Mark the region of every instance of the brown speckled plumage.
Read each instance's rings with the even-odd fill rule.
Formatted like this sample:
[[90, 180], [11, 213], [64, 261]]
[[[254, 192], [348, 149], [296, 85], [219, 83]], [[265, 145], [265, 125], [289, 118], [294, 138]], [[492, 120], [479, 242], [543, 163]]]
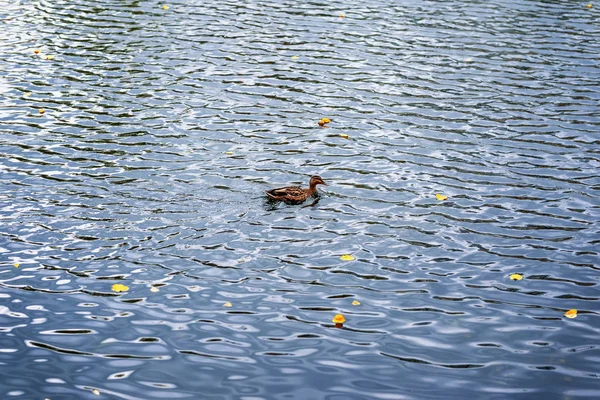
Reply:
[[316, 197], [318, 194], [316, 187], [319, 184], [327, 185], [320, 176], [312, 176], [309, 183], [309, 187], [305, 189], [296, 186], [292, 186], [273, 189], [265, 192], [271, 200], [282, 201], [288, 204], [298, 204], [302, 203], [312, 196]]

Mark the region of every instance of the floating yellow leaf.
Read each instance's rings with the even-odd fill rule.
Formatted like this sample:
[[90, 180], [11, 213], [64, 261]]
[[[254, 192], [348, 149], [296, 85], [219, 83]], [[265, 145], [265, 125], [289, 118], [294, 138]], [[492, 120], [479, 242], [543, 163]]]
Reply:
[[44, 58], [46, 58], [46, 60], [52, 60], [56, 57], [53, 55], [48, 55]]
[[349, 135], [347, 134], [340, 134], [341, 137], [347, 139], [349, 139]]
[[25, 97], [30, 97], [32, 93], [31, 92], [27, 92], [22, 95]]
[[340, 259], [344, 261], [351, 261], [355, 260], [355, 257], [349, 254], [345, 254], [341, 256], [340, 255]]
[[125, 285], [121, 284], [115, 284], [113, 285], [112, 286], [112, 291], [117, 292], [125, 292], [129, 290], [129, 287]]
[[166, 4], [162, 6], [163, 10], [167, 10], [169, 8]]
[[523, 276], [521, 274], [515, 273], [513, 275], [512, 273], [509, 277], [511, 280], [518, 281], [523, 279]]
[[332, 121], [328, 118], [323, 118], [317, 123], [321, 126], [323, 126], [331, 122]]
[[230, 302], [226, 302], [222, 305], [225, 307], [232, 307], [232, 303]]
[[151, 292], [158, 292], [161, 290], [158, 287], [152, 286], [150, 289]]
[[332, 320], [332, 322], [337, 323], [344, 323], [346, 321], [344, 315], [342, 314], [336, 314]]
[[570, 309], [563, 315], [566, 317], [571, 319], [576, 317], [577, 315], [577, 310], [575, 309]]
[[590, 7], [591, 9], [593, 5], [591, 3], [586, 6], [589, 10]]
[[100, 391], [97, 389], [93, 389], [92, 392], [94, 395], [100, 395]]
[[337, 328], [341, 328], [343, 327], [343, 323], [347, 321], [346, 320], [345, 317], [341, 314], [336, 314], [332, 320], [335, 324], [336, 329]]
[[227, 151], [225, 152], [224, 153], [224, 154], [228, 155], [232, 155], [235, 153], [231, 151]]
[[353, 303], [351, 304], [356, 306], [361, 304], [359, 301], [355, 300], [352, 302]]
[[472, 58], [467, 58], [466, 57], [465, 62], [472, 62], [473, 61]]
[[297, 55], [293, 56], [292, 55], [291, 59], [295, 60], [299, 59], [299, 56], [295, 56]]
[[345, 16], [342, 12], [339, 16], [340, 18], [344, 18]]
[[44, 109], [40, 109], [39, 112], [40, 114], [44, 114], [45, 112], [45, 110]]
[[39, 49], [35, 49], [33, 50], [34, 54], [39, 54], [40, 52], [40, 50]]
[[18, 268], [20, 264], [19, 263], [15, 263], [13, 264], [15, 268]]
[[435, 194], [437, 200], [442, 201], [449, 199], [447, 198], [449, 197], [441, 194]]

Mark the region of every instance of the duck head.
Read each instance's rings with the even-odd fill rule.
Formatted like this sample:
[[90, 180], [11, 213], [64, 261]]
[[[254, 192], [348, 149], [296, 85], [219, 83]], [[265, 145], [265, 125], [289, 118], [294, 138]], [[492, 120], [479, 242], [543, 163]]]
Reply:
[[327, 185], [322, 179], [320, 176], [316, 175], [311, 177], [309, 185], [310, 188], [317, 188], [315, 187], [319, 184]]

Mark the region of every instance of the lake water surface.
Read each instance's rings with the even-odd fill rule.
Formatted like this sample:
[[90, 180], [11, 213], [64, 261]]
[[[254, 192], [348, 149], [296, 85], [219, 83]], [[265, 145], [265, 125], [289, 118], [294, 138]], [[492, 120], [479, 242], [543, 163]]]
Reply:
[[[478, 399], [600, 399], [600, 4], [571, 1], [383, 1], [210, 1], [174, 0], [167, 3], [126, 0], [10, 0], [0, 8], [0, 399], [237, 399], [241, 400]], [[328, 182], [317, 205], [307, 207], [266, 204], [263, 190], [290, 184], [305, 185], [314, 173]], [[342, 313], [348, 322], [336, 329], [331, 318]], [[127, 285], [129, 291], [114, 293], [113, 284]], [[569, 308], [579, 311], [575, 319], [563, 317]], [[333, 121], [322, 128], [316, 123], [325, 116]]]

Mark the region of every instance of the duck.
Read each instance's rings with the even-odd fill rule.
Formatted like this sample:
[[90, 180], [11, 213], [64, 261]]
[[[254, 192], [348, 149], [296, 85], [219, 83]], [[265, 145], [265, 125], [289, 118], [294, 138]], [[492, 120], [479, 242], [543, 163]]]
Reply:
[[310, 179], [308, 188], [304, 189], [297, 186], [293, 186], [283, 187], [265, 191], [270, 200], [277, 201], [281, 201], [287, 204], [293, 205], [302, 203], [310, 197], [318, 197], [318, 192], [316, 186], [319, 184], [327, 185], [320, 176], [314, 174]]

